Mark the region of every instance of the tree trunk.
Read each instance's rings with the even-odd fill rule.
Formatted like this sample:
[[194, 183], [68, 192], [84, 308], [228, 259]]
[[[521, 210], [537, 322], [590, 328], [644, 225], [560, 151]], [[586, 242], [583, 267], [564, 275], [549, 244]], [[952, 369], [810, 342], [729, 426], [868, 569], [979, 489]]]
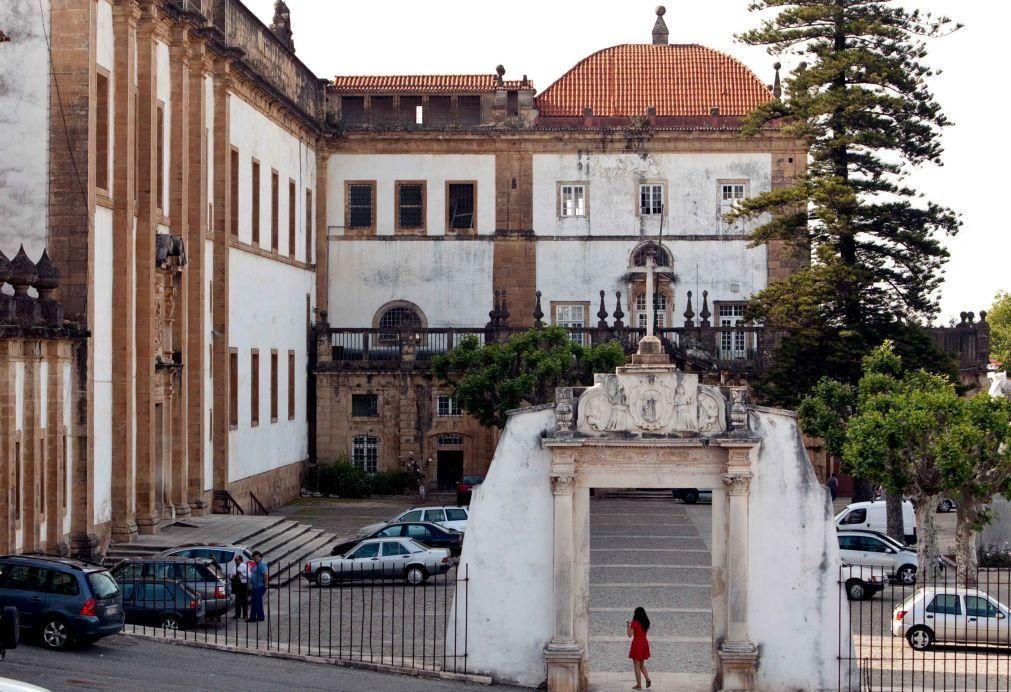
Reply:
[[905, 543], [905, 534], [902, 510], [902, 496], [900, 492], [886, 491], [885, 495], [887, 526], [887, 535], [901, 543]]
[[873, 500], [873, 485], [869, 479], [858, 477], [854, 477], [854, 494], [852, 500], [854, 502], [870, 501]]
[[958, 585], [962, 587], [973, 587], [977, 586], [978, 558], [975, 539], [976, 535], [975, 526], [979, 519], [981, 506], [978, 500], [967, 498], [964, 494], [960, 494], [956, 511], [956, 577]]
[[912, 499], [914, 506], [917, 524], [917, 554], [919, 565], [917, 572], [918, 581], [922, 584], [929, 584], [934, 582], [939, 575], [939, 551], [937, 543], [937, 534], [934, 516], [938, 499], [936, 495], [915, 495]]

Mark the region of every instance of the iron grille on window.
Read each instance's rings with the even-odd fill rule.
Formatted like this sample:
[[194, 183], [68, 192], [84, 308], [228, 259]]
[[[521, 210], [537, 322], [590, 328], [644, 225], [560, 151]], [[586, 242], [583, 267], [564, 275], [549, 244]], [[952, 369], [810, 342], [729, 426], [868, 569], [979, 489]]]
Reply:
[[381, 317], [379, 323], [379, 329], [412, 329], [421, 327], [421, 321], [415, 311], [407, 307], [393, 307], [386, 311]]
[[352, 464], [370, 474], [376, 473], [378, 469], [378, 438], [374, 436], [363, 435], [353, 437]]
[[352, 417], [378, 417], [378, 397], [374, 394], [352, 394]]
[[450, 229], [464, 230], [474, 228], [475, 187], [473, 183], [453, 183], [448, 185], [448, 224]]
[[423, 184], [399, 184], [398, 210], [399, 218], [399, 227], [403, 229], [420, 229], [424, 227], [423, 211], [424, 201]]
[[352, 229], [371, 228], [373, 224], [373, 186], [369, 184], [353, 184], [348, 186], [348, 206], [349, 214], [348, 227]]
[[636, 250], [631, 261], [633, 266], [645, 266], [648, 252], [651, 248], [654, 253], [654, 262], [656, 266], [664, 266], [668, 267], [672, 266], [672, 258], [669, 252], [665, 247], [659, 246], [655, 243], [647, 243]]
[[463, 444], [463, 439], [461, 435], [453, 434], [448, 434], [444, 435], [438, 435], [438, 445], [449, 446], [457, 446]]

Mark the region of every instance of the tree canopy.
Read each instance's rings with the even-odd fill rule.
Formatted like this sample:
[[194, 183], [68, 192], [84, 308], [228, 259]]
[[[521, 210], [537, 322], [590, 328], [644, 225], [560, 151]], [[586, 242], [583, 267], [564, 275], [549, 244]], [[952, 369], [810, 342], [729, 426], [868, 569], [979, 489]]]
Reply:
[[926, 40], [960, 28], [949, 19], [904, 9], [887, 0], [755, 0], [752, 11], [776, 11], [775, 16], [737, 38], [748, 44], [767, 46], [770, 53], [799, 55], [808, 61], [785, 80], [784, 98], [765, 103], [746, 119], [744, 134], [757, 135], [770, 125], [809, 143], [808, 168], [787, 186], [744, 200], [730, 218], [760, 219], [752, 237], [756, 245], [779, 239], [810, 255], [812, 264], [755, 296], [750, 307], [752, 315], [785, 332], [766, 379], [765, 395], [779, 404], [794, 405], [822, 374], [854, 383], [860, 376], [860, 359], [885, 338], [891, 338], [915, 365], [943, 371], [951, 368], [950, 360], [931, 344], [918, 325], [937, 314], [936, 293], [948, 255], [938, 236], [957, 233], [961, 223], [956, 213], [914, 191], [903, 179], [911, 166], [941, 163], [940, 130], [950, 124], [928, 87], [933, 70], [925, 64]]
[[1011, 367], [1011, 293], [1000, 291], [995, 297], [991, 308], [987, 315], [987, 320], [990, 325], [990, 334], [991, 356], [1004, 364], [1005, 371]]
[[553, 401], [556, 387], [591, 385], [594, 372], [611, 372], [625, 361], [624, 351], [617, 341], [586, 348], [574, 341], [566, 330], [560, 327], [543, 327], [514, 335], [503, 343], [494, 342], [482, 345], [475, 336], [465, 337], [459, 345], [446, 354], [433, 359], [433, 373], [450, 387], [453, 397], [465, 411], [487, 426], [504, 427], [507, 420], [506, 412], [524, 405], [537, 405]]

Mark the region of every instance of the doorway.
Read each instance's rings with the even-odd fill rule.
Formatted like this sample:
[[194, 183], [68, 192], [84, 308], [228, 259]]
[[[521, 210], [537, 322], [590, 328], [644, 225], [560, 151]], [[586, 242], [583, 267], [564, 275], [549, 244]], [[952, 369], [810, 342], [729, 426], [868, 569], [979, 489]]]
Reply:
[[437, 482], [439, 491], [446, 492], [454, 490], [463, 473], [463, 466], [464, 452], [461, 450], [439, 450], [437, 453]]

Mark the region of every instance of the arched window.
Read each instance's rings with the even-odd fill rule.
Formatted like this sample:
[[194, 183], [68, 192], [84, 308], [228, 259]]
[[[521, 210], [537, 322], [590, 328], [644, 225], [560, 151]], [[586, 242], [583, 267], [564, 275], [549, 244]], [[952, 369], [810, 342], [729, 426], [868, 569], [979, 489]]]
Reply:
[[647, 242], [640, 246], [633, 252], [632, 257], [631, 266], [638, 267], [645, 267], [648, 252], [651, 248], [655, 254], [654, 256], [655, 266], [661, 266], [668, 267], [672, 266], [672, 257], [669, 251], [666, 247], [659, 246], [653, 242]]
[[416, 311], [409, 307], [397, 306], [389, 309], [382, 313], [379, 319], [379, 329], [409, 329], [420, 328], [422, 324], [421, 320]]

